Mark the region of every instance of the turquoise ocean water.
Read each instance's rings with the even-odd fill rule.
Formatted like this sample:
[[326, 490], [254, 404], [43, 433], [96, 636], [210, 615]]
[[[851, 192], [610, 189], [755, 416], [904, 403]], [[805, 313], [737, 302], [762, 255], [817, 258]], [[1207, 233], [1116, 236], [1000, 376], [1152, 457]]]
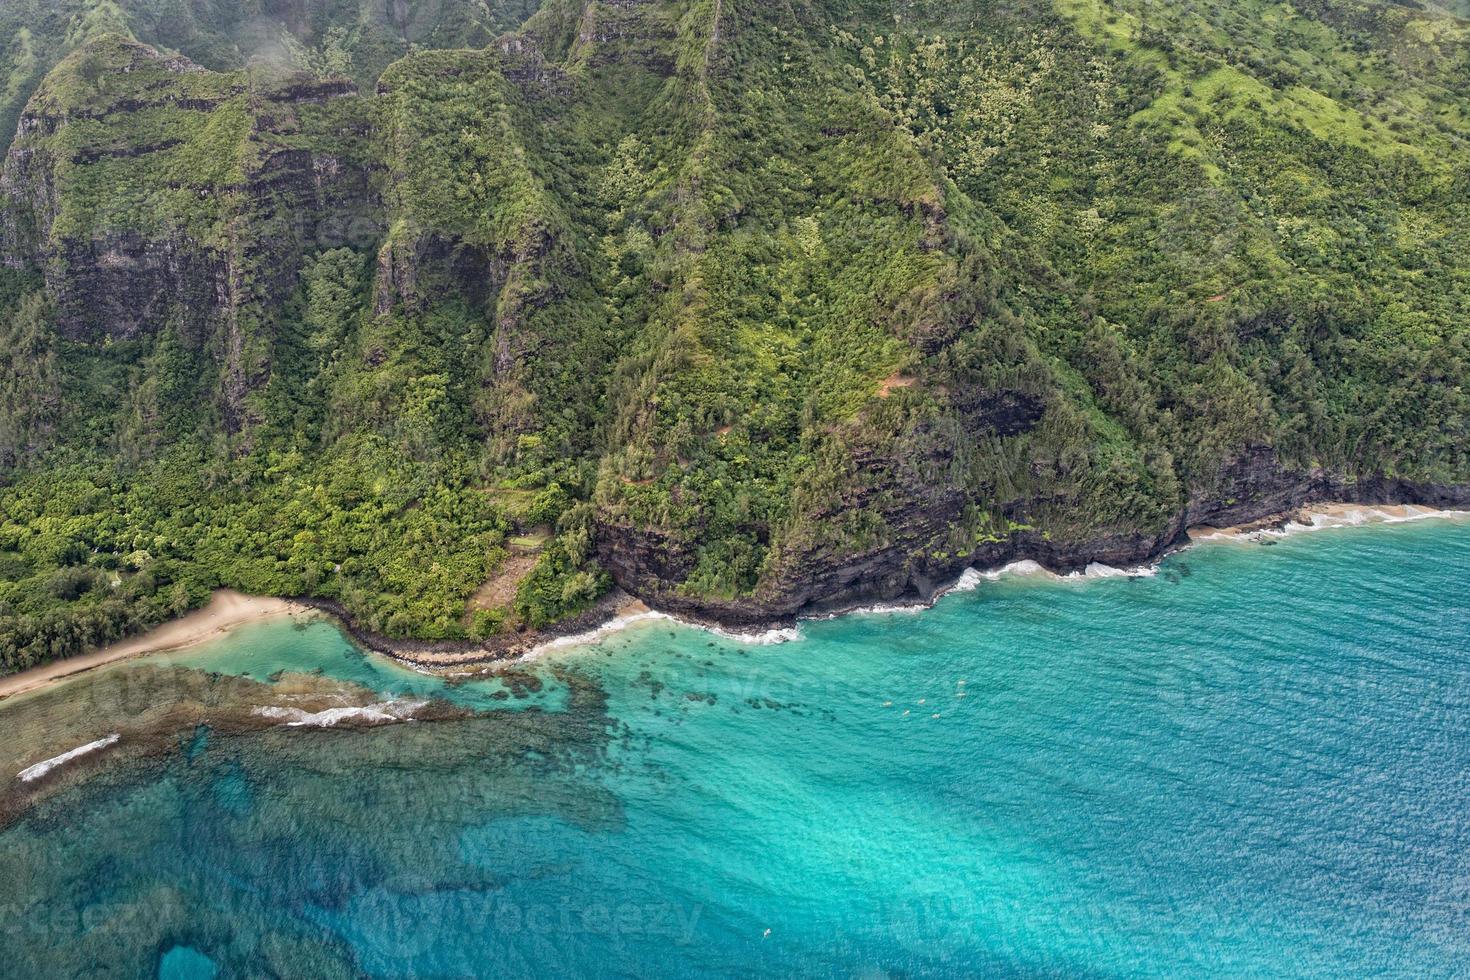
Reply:
[[474, 711], [470, 718], [351, 731], [281, 728], [227, 737], [193, 729], [172, 752], [118, 764], [46, 798], [0, 832], [0, 971], [7, 975], [224, 976], [750, 976], [1470, 975], [1470, 522], [1428, 521], [1196, 547], [1168, 558], [1154, 577], [1075, 581], [1003, 577], [917, 613], [876, 613], [803, 624], [795, 642], [747, 644], [668, 622], [641, 623], [594, 646], [543, 657], [512, 685], [475, 681], [449, 686], [354, 651], [330, 625], [262, 624], [164, 663], [268, 681], [277, 670], [315, 671], [398, 696], [443, 697]]

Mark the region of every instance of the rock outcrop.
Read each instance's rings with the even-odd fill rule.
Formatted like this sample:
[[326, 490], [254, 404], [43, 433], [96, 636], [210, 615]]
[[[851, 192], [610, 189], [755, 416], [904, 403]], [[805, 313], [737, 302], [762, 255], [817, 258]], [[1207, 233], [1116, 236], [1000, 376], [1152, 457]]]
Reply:
[[[1189, 527], [1199, 525], [1236, 526], [1291, 512], [1313, 502], [1339, 502], [1369, 505], [1412, 504], [1455, 509], [1470, 508], [1470, 485], [1427, 483], [1381, 477], [1350, 481], [1324, 471], [1301, 472], [1282, 465], [1269, 447], [1255, 447], [1228, 465], [1213, 493], [1197, 495], [1159, 527], [1058, 540], [1046, 533], [1022, 529], [967, 550], [935, 556], [949, 541], [949, 528], [962, 519], [965, 497], [954, 488], [909, 486], [907, 495], [883, 513], [887, 526], [883, 543], [865, 550], [844, 550], [816, 545], [784, 561], [780, 579], [754, 596], [723, 600], [682, 594], [677, 587], [694, 566], [694, 558], [684, 538], [628, 525], [606, 524], [599, 527], [599, 556], [622, 588], [661, 609], [734, 626], [755, 626], [800, 616], [837, 612], [875, 602], [927, 601], [968, 568], [991, 569], [1029, 559], [1056, 573], [1079, 571], [1094, 563], [1125, 569], [1149, 562], [1182, 542]], [[1012, 512], [1024, 515], [1028, 502], [1014, 501]], [[864, 500], [849, 499], [850, 507], [862, 508]]]
[[[221, 411], [231, 432], [249, 424], [244, 398], [269, 378], [274, 319], [296, 285], [304, 255], [339, 244], [373, 242], [385, 224], [371, 160], [360, 152], [371, 125], [364, 114], [330, 112], [327, 103], [356, 97], [352, 82], [295, 76], [273, 79], [207, 73], [185, 60], [118, 36], [95, 41], [63, 63], [31, 101], [1, 172], [0, 262], [12, 268], [38, 268], [44, 276], [56, 331], [67, 340], [91, 344], [133, 340], [171, 328], [188, 348], [212, 351], [222, 370]], [[81, 83], [106, 71], [108, 94], [100, 95]]]

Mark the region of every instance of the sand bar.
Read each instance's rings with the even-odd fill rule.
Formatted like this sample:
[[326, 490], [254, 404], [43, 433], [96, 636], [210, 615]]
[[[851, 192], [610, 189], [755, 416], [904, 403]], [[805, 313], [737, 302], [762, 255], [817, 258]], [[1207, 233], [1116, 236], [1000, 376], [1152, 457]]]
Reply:
[[61, 679], [99, 667], [146, 654], [181, 649], [211, 640], [240, 625], [295, 613], [312, 612], [306, 606], [284, 599], [248, 595], [227, 589], [215, 591], [208, 605], [139, 635], [91, 652], [47, 663], [13, 675], [0, 677], [0, 699], [35, 690]]

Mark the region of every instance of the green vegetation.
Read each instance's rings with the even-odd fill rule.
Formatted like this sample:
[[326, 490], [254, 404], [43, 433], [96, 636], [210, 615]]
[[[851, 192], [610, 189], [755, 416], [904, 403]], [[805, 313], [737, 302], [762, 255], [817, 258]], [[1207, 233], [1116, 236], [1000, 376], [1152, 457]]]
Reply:
[[[1022, 0], [1018, 3], [702, 0], [443, 3], [432, 25], [387, 20], [381, 4], [320, 0], [289, 26], [182, 0], [11, 4], [0, 15], [0, 110], [7, 140], [28, 103], [0, 187], [0, 667], [17, 668], [121, 635], [202, 601], [211, 586], [335, 597], [371, 630], [453, 640], [546, 625], [584, 610], [611, 586], [607, 557], [626, 585], [689, 603], [784, 603], [821, 569], [880, 554], [894, 574], [942, 569], [1022, 534], [1054, 545], [1164, 533], [1190, 502], [1240, 499], [1239, 461], [1264, 458], [1271, 472], [1440, 484], [1469, 483], [1470, 166], [1470, 26], [1440, 8], [1325, 0]], [[477, 609], [466, 602], [515, 553], [529, 570], [505, 605]]]
[[370, 87], [388, 65], [416, 48], [479, 47], [521, 24], [535, 11], [537, 0], [438, 0], [432, 3], [384, 3], [379, 0], [317, 0], [288, 6], [252, 0], [226, 5], [207, 0], [8, 0], [0, 9], [0, 151], [7, 147], [27, 98], [64, 55], [92, 39], [109, 33], [135, 36], [165, 50], [181, 52], [207, 68], [225, 72], [248, 67], [270, 71], [303, 70], [319, 75], [346, 75]]

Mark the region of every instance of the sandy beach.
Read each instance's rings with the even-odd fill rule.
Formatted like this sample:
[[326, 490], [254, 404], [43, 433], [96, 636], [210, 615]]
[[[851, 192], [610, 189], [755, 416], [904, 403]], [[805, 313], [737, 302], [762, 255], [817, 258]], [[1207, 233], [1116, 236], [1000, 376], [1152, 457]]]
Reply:
[[1190, 541], [1227, 540], [1235, 539], [1250, 540], [1261, 534], [1280, 534], [1334, 527], [1348, 527], [1379, 523], [1399, 523], [1426, 519], [1470, 516], [1464, 511], [1447, 510], [1420, 505], [1327, 503], [1311, 503], [1300, 509], [1286, 512], [1241, 525], [1225, 527], [1198, 525], [1188, 528]]
[[48, 663], [14, 675], [0, 677], [0, 700], [40, 688], [61, 679], [105, 665], [152, 653], [180, 649], [211, 640], [240, 625], [290, 614], [312, 612], [308, 607], [283, 599], [248, 595], [227, 589], [216, 590], [208, 605], [137, 636], [92, 652]]

